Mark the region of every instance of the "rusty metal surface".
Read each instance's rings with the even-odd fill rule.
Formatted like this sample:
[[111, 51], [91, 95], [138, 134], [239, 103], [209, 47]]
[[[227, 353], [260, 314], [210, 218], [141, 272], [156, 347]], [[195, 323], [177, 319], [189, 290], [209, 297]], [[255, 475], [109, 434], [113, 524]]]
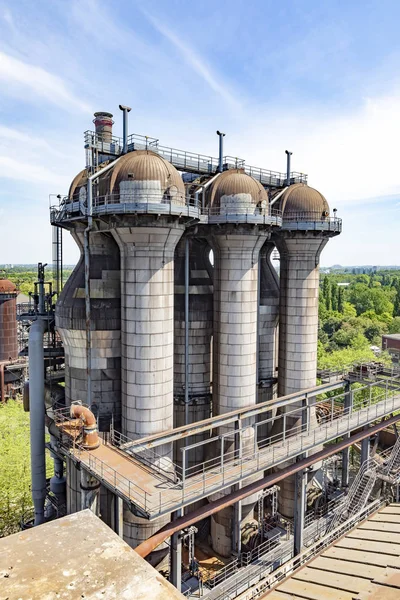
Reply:
[[264, 595], [261, 598], [269, 599], [280, 598], [279, 594], [288, 595], [295, 600], [302, 598], [329, 600], [345, 599], [349, 598], [363, 600], [398, 600], [400, 596], [400, 533], [393, 532], [389, 534], [385, 529], [374, 527], [385, 525], [392, 527], [394, 523], [400, 525], [400, 505], [393, 504], [381, 509], [366, 521], [348, 533], [331, 546]]
[[118, 536], [90, 511], [86, 510], [48, 523], [29, 530], [0, 539], [0, 598], [11, 600], [53, 600], [58, 599], [67, 600], [103, 598], [105, 600], [133, 599], [138, 600], [183, 600], [183, 596], [154, 569], [142, 559]]

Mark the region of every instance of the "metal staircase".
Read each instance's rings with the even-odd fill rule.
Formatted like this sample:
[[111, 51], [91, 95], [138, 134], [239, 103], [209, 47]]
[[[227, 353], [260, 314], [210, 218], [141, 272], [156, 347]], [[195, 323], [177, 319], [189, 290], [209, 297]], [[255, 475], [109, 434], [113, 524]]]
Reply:
[[359, 471], [350, 488], [347, 496], [344, 502], [333, 515], [333, 518], [327, 529], [328, 533], [331, 531], [356, 514], [364, 508], [370, 496], [377, 478], [377, 462], [373, 459], [369, 459], [362, 464]]
[[396, 441], [392, 449], [389, 459], [385, 465], [383, 471], [384, 475], [390, 478], [395, 478], [398, 476], [400, 469], [400, 435]]

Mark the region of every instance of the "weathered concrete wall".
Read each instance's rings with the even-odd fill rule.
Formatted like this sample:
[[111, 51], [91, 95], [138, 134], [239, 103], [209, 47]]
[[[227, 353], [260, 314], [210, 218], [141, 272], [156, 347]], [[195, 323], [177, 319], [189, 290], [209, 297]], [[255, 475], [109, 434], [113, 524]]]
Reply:
[[[120, 421], [121, 409], [121, 398], [120, 299], [119, 249], [108, 232], [94, 232], [90, 234], [89, 242], [90, 256], [91, 347], [92, 410], [98, 419], [99, 428], [102, 432], [109, 430], [112, 416], [117, 427]], [[56, 326], [64, 343], [66, 373], [65, 377], [66, 405], [76, 400], [87, 402], [87, 360], [86, 337], [85, 282], [85, 270], [83, 254], [83, 225], [72, 233], [81, 251], [81, 257], [76, 267], [64, 287], [56, 306]]]

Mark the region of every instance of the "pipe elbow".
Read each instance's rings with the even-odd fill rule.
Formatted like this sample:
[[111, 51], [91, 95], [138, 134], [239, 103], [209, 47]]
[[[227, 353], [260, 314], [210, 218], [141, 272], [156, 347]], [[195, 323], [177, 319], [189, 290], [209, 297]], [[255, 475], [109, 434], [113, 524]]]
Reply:
[[80, 419], [83, 424], [83, 440], [82, 447], [86, 449], [91, 450], [98, 448], [100, 445], [100, 440], [98, 434], [96, 418], [90, 409], [79, 404], [72, 404], [70, 408], [70, 414], [72, 418]]

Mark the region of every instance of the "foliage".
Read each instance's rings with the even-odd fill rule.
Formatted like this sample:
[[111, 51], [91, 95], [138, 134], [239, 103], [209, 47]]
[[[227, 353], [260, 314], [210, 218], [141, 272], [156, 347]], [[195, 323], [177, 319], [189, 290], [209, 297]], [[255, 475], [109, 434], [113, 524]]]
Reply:
[[[19, 400], [9, 400], [8, 402], [0, 405], [0, 527], [0, 538], [19, 530], [20, 521], [24, 513], [32, 507], [30, 465], [30, 446], [29, 413], [24, 412], [22, 404]], [[52, 461], [48, 459], [48, 474], [51, 475]]]
[[388, 272], [375, 269], [367, 275], [367, 268], [364, 273], [335, 272], [328, 274], [322, 274], [319, 301], [318, 363], [319, 369], [340, 369], [356, 362], [368, 361], [376, 359], [372, 346], [381, 347], [381, 336], [386, 333], [400, 333], [400, 272], [392, 270]]

